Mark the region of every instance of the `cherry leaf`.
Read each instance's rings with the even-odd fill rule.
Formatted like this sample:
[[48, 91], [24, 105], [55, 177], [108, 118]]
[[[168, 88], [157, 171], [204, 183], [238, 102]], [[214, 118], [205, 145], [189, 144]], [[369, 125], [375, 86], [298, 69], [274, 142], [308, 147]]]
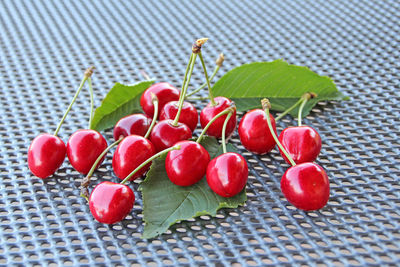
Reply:
[[[194, 185], [186, 187], [177, 186], [170, 181], [165, 170], [165, 156], [154, 161], [145, 179], [141, 184], [139, 189], [141, 190], [143, 199], [143, 212], [145, 224], [144, 231], [142, 237], [147, 239], [155, 237], [167, 231], [170, 226], [180, 221], [203, 215], [208, 215], [215, 216], [218, 210], [222, 208], [235, 208], [244, 204], [247, 199], [245, 189], [236, 196], [229, 198], [225, 198], [218, 195], [213, 192], [208, 185], [205, 177]], [[201, 143], [210, 154], [211, 159], [223, 153], [222, 147], [215, 138], [209, 137], [205, 137]], [[237, 150], [232, 144], [227, 144], [227, 150], [231, 152], [237, 152]]]
[[[345, 100], [350, 99], [338, 91], [332, 79], [326, 76], [321, 76], [306, 67], [291, 65], [282, 60], [276, 60], [271, 62], [256, 62], [242, 65], [231, 70], [218, 80], [212, 88], [213, 96], [224, 96], [233, 100], [236, 104], [238, 111], [246, 111], [250, 109], [261, 107], [260, 100], [263, 98], [268, 98], [272, 106], [272, 110], [280, 111], [284, 111], [298, 101], [301, 96], [307, 92], [315, 92], [318, 96], [312, 100], [308, 101], [302, 113], [303, 117], [307, 115], [310, 111], [319, 101], [332, 100]], [[298, 107], [290, 112], [292, 116], [297, 117]]]
[[103, 100], [100, 106], [96, 109], [90, 128], [99, 131], [109, 128], [114, 126], [119, 119], [127, 115], [137, 112], [142, 112], [142, 109], [140, 105], [140, 98], [143, 92], [154, 83], [154, 80], [147, 81], [142, 81], [132, 85], [125, 85], [120, 83], [116, 83], [111, 89]]

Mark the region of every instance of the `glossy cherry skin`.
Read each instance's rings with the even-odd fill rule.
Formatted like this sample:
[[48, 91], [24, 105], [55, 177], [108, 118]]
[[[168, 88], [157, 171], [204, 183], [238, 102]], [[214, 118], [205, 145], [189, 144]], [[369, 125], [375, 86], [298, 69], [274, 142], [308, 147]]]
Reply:
[[[214, 99], [217, 104], [214, 106], [209, 102], [206, 107], [204, 107], [200, 114], [200, 119], [201, 127], [204, 129], [208, 122], [212, 120], [217, 114], [231, 106], [233, 102], [227, 98], [219, 96], [221, 97], [215, 97]], [[222, 131], [223, 125], [227, 115], [219, 117], [213, 124], [211, 124], [207, 131], [207, 135], [216, 137], [217, 138], [222, 138]], [[228, 122], [226, 129], [226, 136], [230, 136], [233, 132], [236, 126], [237, 122], [236, 113], [236, 108]]]
[[[179, 122], [181, 122], [185, 124], [190, 128], [192, 132], [196, 129], [198, 122], [198, 114], [196, 109], [191, 103], [184, 101], [183, 105], [179, 119]], [[176, 115], [178, 111], [178, 101], [171, 101], [166, 104], [161, 111], [159, 120], [164, 120], [169, 119], [174, 120]]]
[[289, 202], [299, 209], [305, 210], [307, 211], [320, 209], [326, 205], [328, 201], [330, 188], [328, 176], [322, 167], [314, 163], [309, 162], [305, 163], [301, 163], [291, 167], [285, 172], [281, 180], [281, 191]]
[[165, 104], [171, 101], [179, 100], [179, 96], [180, 94], [179, 90], [170, 84], [166, 82], [162, 82], [154, 84], [147, 89], [142, 95], [140, 100], [140, 104], [145, 114], [152, 118], [154, 113], [154, 108], [151, 93], [155, 94], [158, 99], [158, 105], [159, 115], [161, 111]]
[[217, 194], [223, 197], [232, 197], [242, 191], [246, 184], [248, 177], [248, 166], [246, 160], [240, 155], [237, 153], [229, 152], [221, 155], [213, 159], [208, 165], [206, 174], [207, 182], [211, 189]]
[[[295, 127], [289, 127], [283, 130], [279, 136], [279, 140], [283, 146], [292, 157], [296, 164], [306, 162], [311, 162], [315, 160], [318, 156], [320, 152], [322, 144], [320, 134], [319, 136], [318, 132], [311, 127], [307, 126], [297, 126]], [[280, 149], [280, 152], [285, 161], [290, 164], [289, 160]]]
[[[142, 163], [155, 154], [155, 149], [152, 143], [147, 139], [141, 136], [135, 135], [130, 135], [123, 139], [117, 148], [113, 156], [112, 164], [114, 172], [121, 180], [125, 178]], [[133, 180], [140, 177], [142, 175], [150, 168], [151, 162], [138, 171], [130, 180]]]
[[128, 186], [116, 183], [106, 181], [97, 185], [93, 190], [89, 198], [89, 207], [91, 212], [95, 219], [101, 223], [109, 224], [113, 224], [118, 222], [124, 219], [129, 213], [132, 209], [135, 201], [135, 197], [133, 192]]
[[54, 174], [56, 170], [60, 167], [63, 162], [65, 158], [66, 152], [66, 146], [64, 142], [58, 137], [50, 134], [45, 133], [38, 136], [32, 141], [28, 150], [28, 165], [31, 172], [36, 176], [43, 179], [48, 177]]
[[210, 160], [210, 156], [206, 149], [201, 145], [196, 142], [190, 141], [182, 141], [175, 144], [182, 147], [178, 150], [173, 150], [168, 152], [165, 163], [166, 171], [168, 176], [172, 183], [181, 186], [188, 186], [192, 185], [196, 183], [202, 179], [206, 173], [207, 167]]
[[114, 127], [113, 133], [114, 139], [114, 140], [118, 140], [121, 136], [124, 137], [135, 134], [136, 135], [145, 136], [145, 135], [151, 124], [152, 120], [151, 118], [144, 114], [143, 114], [137, 113], [139, 114], [132, 114], [124, 117], [119, 120]]
[[[275, 147], [276, 143], [274, 139], [268, 126], [267, 119], [266, 115], [264, 111], [260, 109], [255, 109], [246, 113], [241, 120], [239, 124], [238, 131], [241, 142], [246, 149], [254, 153], [259, 154], [264, 154], [269, 152]], [[276, 134], [276, 126], [274, 118], [270, 113], [270, 118], [272, 126]]]
[[150, 139], [154, 146], [157, 152], [159, 152], [172, 146], [176, 144], [177, 142], [190, 139], [192, 137], [192, 133], [189, 127], [184, 124], [179, 122], [177, 126], [173, 126], [173, 120], [164, 120], [157, 123], [154, 127], [150, 135]]
[[[70, 162], [74, 169], [83, 174], [87, 174], [90, 170], [96, 160], [100, 155], [107, 147], [107, 143], [104, 137], [97, 131], [88, 129], [79, 130], [72, 134], [69, 139], [67, 143], [67, 155]], [[97, 166], [98, 167], [101, 163], [104, 160], [102, 159]]]

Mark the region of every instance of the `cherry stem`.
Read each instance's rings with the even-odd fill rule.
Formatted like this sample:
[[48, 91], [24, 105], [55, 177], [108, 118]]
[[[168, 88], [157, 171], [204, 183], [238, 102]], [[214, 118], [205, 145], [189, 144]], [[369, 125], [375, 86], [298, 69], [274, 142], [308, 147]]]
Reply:
[[178, 110], [174, 120], [172, 124], [174, 126], [178, 126], [179, 119], [184, 102], [186, 96], [187, 88], [188, 88], [192, 73], [193, 73], [194, 66], [197, 55], [197, 54], [192, 53], [190, 58], [189, 63], [186, 70], [185, 75], [182, 86], [180, 97], [179, 99]]
[[226, 136], [225, 138], [227, 124], [233, 113], [232, 110], [228, 113], [228, 114], [224, 122], [222, 130], [222, 141], [223, 153], [226, 153], [227, 152], [226, 145]]
[[[310, 99], [317, 97], [317, 94], [312, 92], [308, 92], [304, 94], [303, 94], [298, 101], [282, 113], [277, 117], [276, 116], [275, 121], [277, 121], [281, 119], [295, 108], [299, 105], [303, 103], [303, 101], [307, 101], [306, 102]], [[299, 112], [301, 112], [300, 109], [304, 109], [300, 107], [299, 110]], [[299, 126], [301, 126], [300, 124]], [[301, 119], [300, 120], [301, 122]]]
[[303, 97], [302, 102], [299, 108], [298, 115], [298, 126], [301, 126], [302, 124], [302, 111], [304, 107], [308, 100], [308, 98], [304, 98]]
[[55, 131], [53, 135], [56, 136], [57, 136], [60, 129], [72, 107], [72, 106], [75, 102], [78, 96], [86, 81], [89, 79], [93, 72], [94, 67], [90, 67], [85, 71], [84, 76], [71, 102], [64, 114]]
[[90, 113], [88, 129], [90, 129], [92, 122], [92, 121], [94, 114], [94, 96], [93, 91], [91, 78], [89, 76], [88, 81], [87, 79], [90, 95]]
[[154, 108], [154, 112], [151, 124], [144, 137], [145, 138], [147, 139], [151, 133], [151, 132], [153, 128], [156, 123], [156, 122], [158, 115], [158, 100], [157, 96], [153, 93], [151, 93], [152, 101]]
[[293, 159], [280, 142], [272, 126], [269, 110], [270, 108], [270, 103], [268, 99], [265, 98], [261, 101], [262, 105], [262, 106], [266, 115], [267, 122], [270, 132], [278, 146], [285, 155], [290, 162], [292, 166], [295, 166], [296, 164]]
[[[186, 95], [186, 99], [187, 98], [195, 94], [201, 90], [205, 87], [207, 86], [207, 82], [204, 83], [196, 89]], [[220, 68], [220, 66], [216, 66], [214, 69], [214, 70], [210, 78], [209, 77], [210, 82], [213, 80]], [[207, 97], [206, 99], [208, 99]]]
[[196, 141], [198, 143], [200, 143], [203, 137], [207, 131], [210, 126], [219, 118], [224, 115], [229, 113], [233, 113], [234, 109], [234, 107], [232, 106], [224, 110], [217, 114], [214, 118], [209, 121], [207, 125], [206, 125]]
[[81, 195], [86, 198], [88, 198], [87, 197], [86, 193], [82, 192], [88, 187], [90, 183], [90, 179], [94, 172], [97, 166], [102, 159], [110, 149], [111, 149], [120, 143], [123, 139], [122, 135], [119, 140], [116, 141], [107, 147], [98, 157], [92, 166], [85, 178], [82, 180], [81, 185]]
[[211, 105], [214, 106], [216, 105], [216, 103], [212, 94], [210, 83], [210, 81], [207, 72], [206, 68], [202, 55], [201, 50], [198, 54], [203, 68], [204, 73], [207, 83], [209, 95], [209, 98], [211, 102]]
[[277, 121], [281, 119], [295, 108], [304, 100], [301, 97], [298, 101], [286, 110], [277, 117], [276, 116], [275, 121]]
[[180, 145], [176, 145], [159, 152], [151, 157], [149, 158], [141, 164], [126, 177], [120, 184], [124, 184], [134, 175], [142, 168], [149, 163], [160, 156], [173, 150], [177, 150], [181, 149], [181, 147]]
[[147, 80], [150, 81], [151, 79], [148, 75], [144, 70], [140, 70], [141, 75]]

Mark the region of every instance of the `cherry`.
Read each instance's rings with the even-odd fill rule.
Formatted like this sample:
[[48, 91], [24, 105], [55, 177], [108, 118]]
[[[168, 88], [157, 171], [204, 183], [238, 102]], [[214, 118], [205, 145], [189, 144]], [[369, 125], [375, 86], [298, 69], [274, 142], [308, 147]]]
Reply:
[[166, 169], [167, 174], [172, 183], [181, 186], [188, 186], [192, 185], [196, 183], [202, 179], [206, 173], [207, 166], [210, 160], [210, 155], [204, 147], [198, 143], [193, 141], [182, 141], [175, 144], [181, 147], [180, 150], [173, 150], [168, 152], [165, 163]]
[[89, 207], [91, 212], [95, 219], [101, 223], [109, 224], [113, 224], [118, 222], [124, 219], [129, 213], [132, 209], [135, 201], [135, 197], [133, 191], [128, 186], [121, 184], [106, 181], [97, 185], [93, 190], [89, 198]]
[[[83, 174], [87, 174], [98, 157], [107, 147], [107, 143], [104, 137], [98, 132], [94, 130], [86, 129], [76, 131], [73, 135], [71, 135], [67, 143], [67, 155], [70, 162], [74, 169]], [[97, 166], [101, 165], [102, 159]]]
[[[214, 100], [216, 104], [213, 106], [212, 102], [208, 103], [206, 107], [201, 111], [200, 115], [200, 119], [201, 127], [204, 128], [217, 114], [233, 105], [233, 102], [227, 98], [223, 97], [215, 97]], [[207, 134], [214, 137], [219, 138], [222, 136], [222, 128], [226, 115], [217, 119], [207, 130]], [[232, 134], [236, 126], [237, 121], [236, 116], [236, 110], [235, 108], [233, 115], [229, 121], [227, 125], [226, 133], [228, 137]]]
[[209, 164], [207, 168], [207, 172], [206, 176], [207, 182], [211, 189], [217, 194], [223, 197], [232, 197], [242, 191], [246, 184], [248, 177], [248, 167], [246, 162], [244, 158], [238, 153], [229, 152], [221, 155], [213, 159]]
[[132, 114], [124, 117], [119, 120], [114, 127], [113, 133], [114, 139], [114, 140], [118, 140], [121, 136], [126, 137], [126, 136], [135, 134], [136, 135], [145, 136], [145, 135], [151, 124], [152, 120], [151, 118], [144, 114], [137, 113], [139, 114]]
[[[185, 101], [183, 104], [181, 112], [181, 116], [179, 118], [179, 122], [186, 124], [191, 130], [192, 132], [196, 129], [198, 122], [198, 114], [196, 108], [190, 103]], [[179, 105], [179, 101], [172, 101], [165, 104], [163, 108], [160, 113], [160, 120], [172, 119], [173, 120], [178, 112]]]
[[[267, 121], [265, 112], [260, 109], [254, 109], [245, 114], [241, 120], [238, 129], [240, 140], [244, 147], [248, 150], [254, 153], [259, 154], [264, 154], [269, 152], [275, 147], [276, 143], [269, 129]], [[275, 121], [272, 115], [270, 113], [270, 119], [274, 130], [276, 133], [276, 128]]]
[[38, 136], [32, 141], [28, 150], [28, 164], [29, 168], [34, 175], [38, 177], [43, 179], [48, 177], [52, 175], [59, 168], [63, 162], [65, 158], [66, 152], [66, 146], [64, 142], [57, 136], [45, 133]]
[[154, 84], [147, 89], [142, 95], [140, 100], [140, 104], [143, 110], [148, 117], [153, 117], [154, 113], [154, 109], [153, 104], [152, 97], [151, 93], [155, 94], [159, 101], [158, 107], [159, 113], [166, 103], [172, 101], [179, 100], [180, 91], [170, 84], [166, 82], [162, 82]]
[[[297, 126], [295, 127], [289, 127], [283, 130], [279, 136], [279, 140], [283, 146], [297, 164], [305, 162], [311, 162], [315, 160], [319, 154], [321, 149], [321, 138], [316, 130], [309, 126]], [[282, 150], [280, 150], [282, 156], [286, 162], [290, 163], [286, 156], [282, 152]]]
[[328, 176], [322, 167], [314, 163], [306, 162], [290, 167], [284, 174], [281, 181], [281, 188], [282, 192], [288, 201], [296, 207], [303, 210], [316, 210], [322, 208], [327, 204], [329, 197], [329, 191], [330, 189]]
[[173, 120], [162, 120], [155, 125], [150, 135], [150, 139], [154, 146], [157, 152], [161, 151], [174, 145], [178, 142], [192, 138], [192, 133], [189, 127], [185, 124], [178, 122], [175, 127]]
[[[114, 154], [112, 163], [113, 169], [117, 177], [121, 179], [125, 178], [142, 163], [149, 158], [155, 154], [155, 149], [152, 143], [147, 139], [141, 136], [135, 135], [131, 135], [124, 138], [117, 148]], [[152, 163], [149, 163], [143, 168], [134, 175], [130, 180], [134, 180], [144, 174], [150, 167]]]

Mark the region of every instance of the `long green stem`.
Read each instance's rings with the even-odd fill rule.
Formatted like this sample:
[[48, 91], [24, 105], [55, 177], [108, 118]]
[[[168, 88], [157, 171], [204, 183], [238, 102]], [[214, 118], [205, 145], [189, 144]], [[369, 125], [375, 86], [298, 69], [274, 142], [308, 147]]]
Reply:
[[303, 100], [302, 98], [302, 102], [300, 108], [299, 106], [298, 117], [298, 126], [301, 126], [302, 124], [302, 111], [304, 108], [304, 107], [308, 100], [308, 98], [304, 98]]
[[190, 60], [190, 66], [189, 71], [185, 73], [184, 84], [183, 83], [179, 101], [178, 110], [172, 125], [177, 126], [179, 121], [179, 119], [184, 102], [186, 96], [187, 88], [188, 88], [192, 73], [194, 68], [195, 62], [197, 55], [192, 53]]
[[[195, 94], [200, 91], [205, 87], [207, 86], [207, 82], [204, 83], [199, 87], [186, 95], [186, 99], [187, 98]], [[220, 68], [220, 66], [216, 65], [218, 66], [215, 66], [214, 70], [210, 78], [209, 77], [210, 82], [212, 81], [218, 72]]]
[[206, 68], [202, 55], [201, 50], [198, 54], [201, 62], [202, 64], [203, 69], [204, 73], [207, 83], [208, 88], [209, 96], [211, 103], [212, 106], [215, 106], [216, 104], [216, 103], [212, 94], [210, 83]]
[[176, 145], [176, 146], [171, 147], [159, 152], [151, 157], [149, 158], [141, 164], [126, 177], [120, 184], [124, 184], [134, 175], [142, 168], [153, 160], [157, 158], [163, 154], [173, 150], [178, 150], [182, 147], [180, 145]]
[[281, 119], [295, 108], [304, 100], [301, 97], [298, 101], [286, 110], [277, 117], [276, 116], [275, 121], [277, 121]]
[[271, 122], [269, 108], [270, 110], [270, 104], [268, 99], [264, 99], [262, 101], [261, 100], [262, 106], [266, 115], [267, 122], [270, 132], [278, 146], [285, 155], [290, 162], [292, 166], [295, 166], [296, 164], [290, 155], [283, 146], [280, 142], [274, 130]]
[[90, 113], [88, 129], [90, 129], [92, 121], [94, 114], [94, 97], [92, 85], [92, 81], [90, 77], [89, 77], [87, 81], [88, 81], [89, 90], [90, 96]]
[[81, 188], [81, 193], [80, 195], [86, 199], [88, 202], [89, 193], [87, 187], [88, 187], [90, 183], [90, 179], [94, 172], [97, 166], [102, 159], [109, 150], [117, 145], [122, 141], [123, 137], [120, 137], [120, 139], [116, 141], [106, 148], [98, 157], [92, 166], [90, 170], [84, 179], [82, 180], [80, 188]]
[[198, 138], [196, 142], [199, 143], [200, 143], [203, 137], [207, 131], [210, 126], [219, 118], [224, 115], [229, 113], [232, 112], [233, 107], [230, 107], [226, 109], [217, 114], [214, 118], [209, 121], [207, 125], [206, 125], [201, 133]]
[[116, 141], [106, 148], [98, 157], [92, 166], [90, 170], [86, 176], [86, 179], [88, 179], [88, 181], [93, 174], [97, 166], [102, 159], [110, 149], [111, 149], [120, 143], [123, 139], [122, 135], [119, 140]]
[[152, 121], [149, 128], [148, 129], [144, 137], [145, 138], [147, 139], [149, 136], [153, 128], [156, 123], [156, 122], [158, 115], [158, 100], [157, 96], [153, 93], [151, 93], [152, 101], [154, 108], [154, 112], [153, 116]]
[[76, 92], [73, 98], [63, 116], [57, 127], [57, 128], [54, 133], [54, 134], [56, 137], [58, 133], [68, 114], [76, 100], [79, 94], [85, 83], [89, 77], [84, 76], [84, 77], [81, 82], [79, 87]]
[[222, 132], [222, 141], [223, 153], [226, 153], [227, 152], [226, 147], [226, 138], [225, 133], [226, 135], [226, 130], [227, 124], [229, 120], [233, 113], [234, 112], [230, 111], [225, 120], [223, 125]]

